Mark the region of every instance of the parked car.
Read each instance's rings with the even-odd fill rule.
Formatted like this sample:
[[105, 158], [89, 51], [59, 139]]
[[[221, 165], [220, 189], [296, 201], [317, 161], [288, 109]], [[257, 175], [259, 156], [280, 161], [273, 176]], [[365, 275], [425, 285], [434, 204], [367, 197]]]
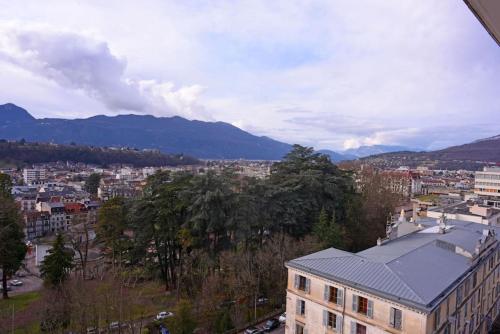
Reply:
[[262, 330], [257, 328], [258, 327], [250, 327], [245, 330], [245, 334], [258, 334], [262, 333]]
[[269, 299], [265, 297], [261, 297], [257, 299], [257, 305], [264, 305], [269, 303]]
[[23, 282], [19, 280], [11, 280], [10, 283], [10, 285], [15, 286], [19, 286], [23, 285]]
[[263, 327], [263, 328], [265, 332], [269, 332], [275, 329], [280, 327], [280, 322], [278, 319], [274, 318], [268, 320]]
[[26, 273], [22, 271], [18, 271], [15, 275], [15, 276], [20, 278], [25, 277], [26, 277]]
[[96, 334], [98, 333], [98, 329], [95, 327], [88, 327], [87, 330], [87, 334]]
[[156, 315], [156, 320], [162, 320], [167, 318], [170, 317], [174, 316], [174, 314], [172, 312], [162, 311], [160, 312]]
[[124, 325], [125, 324], [121, 324], [117, 321], [116, 321], [109, 323], [109, 329], [112, 330], [119, 329], [119, 327], [123, 327]]
[[278, 319], [281, 323], [285, 323], [286, 321], [286, 312], [284, 312], [284, 313], [280, 315]]

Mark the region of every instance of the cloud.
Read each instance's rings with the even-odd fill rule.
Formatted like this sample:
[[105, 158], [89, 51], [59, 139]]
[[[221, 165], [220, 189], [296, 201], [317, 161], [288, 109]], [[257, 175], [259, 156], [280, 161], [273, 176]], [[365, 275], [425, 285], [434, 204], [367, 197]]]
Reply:
[[126, 60], [113, 54], [107, 42], [101, 41], [90, 36], [69, 31], [61, 31], [41, 26], [29, 28], [21, 28], [10, 25], [0, 26], [0, 58], [39, 76], [52, 81], [65, 88], [81, 90], [90, 97], [99, 101], [108, 109], [115, 112], [126, 111], [155, 114], [161, 116], [178, 114], [190, 118], [204, 119], [209, 118], [197, 101], [203, 91], [200, 85], [181, 87], [177, 89], [173, 83], [147, 79], [126, 78], [125, 74], [127, 65]]
[[[0, 81], [0, 100], [14, 99], [40, 115], [53, 116], [64, 114], [81, 117], [101, 113], [139, 112], [229, 122], [258, 135], [264, 135], [287, 142], [340, 150], [344, 147], [375, 143], [427, 148], [438, 148], [500, 133], [500, 97], [497, 80], [500, 75], [500, 50], [463, 2], [447, 1], [374, 0], [364, 3], [346, 0], [321, 0], [310, 2], [290, 0], [179, 1], [149, 0], [147, 6], [135, 1], [105, 1], [52, 0], [51, 7], [40, 1], [25, 2], [4, 1], [0, 15]], [[27, 90], [44, 93], [26, 94]]]

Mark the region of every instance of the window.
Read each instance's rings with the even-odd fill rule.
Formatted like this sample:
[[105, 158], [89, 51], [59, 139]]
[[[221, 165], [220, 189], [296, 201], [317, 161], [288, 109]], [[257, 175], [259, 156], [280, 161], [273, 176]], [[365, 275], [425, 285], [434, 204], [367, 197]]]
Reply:
[[434, 329], [437, 329], [439, 327], [440, 321], [440, 313], [441, 309], [439, 305], [434, 314]]
[[465, 289], [464, 296], [468, 296], [470, 288], [470, 281], [468, 278], [465, 282]]
[[362, 325], [353, 321], [351, 323], [351, 330], [350, 334], [366, 334], [366, 326]]
[[391, 307], [390, 316], [390, 326], [396, 329], [401, 329], [402, 327], [402, 311], [398, 309]]
[[475, 322], [474, 315], [472, 315], [470, 321], [469, 329], [469, 333], [472, 334], [475, 327]]
[[457, 289], [457, 298], [456, 296], [457, 301], [457, 305], [461, 303], [462, 299], [462, 286], [459, 286]]
[[477, 283], [477, 272], [474, 272], [473, 277], [473, 288], [475, 288]]
[[298, 299], [297, 302], [296, 307], [296, 311], [297, 315], [304, 316], [305, 316], [305, 301], [303, 300]]
[[451, 332], [451, 327], [450, 323], [447, 323], [444, 330], [443, 334], [450, 334]]
[[325, 285], [324, 296], [324, 300], [328, 302], [333, 303], [340, 305], [343, 305], [343, 290], [327, 285]]
[[326, 310], [324, 310], [323, 313], [323, 325], [329, 329], [333, 329], [337, 331], [337, 332], [341, 332], [342, 322], [342, 317]]
[[295, 334], [305, 334], [304, 325], [302, 324], [297, 323], [296, 326], [295, 330]]
[[371, 301], [366, 298], [360, 296], [354, 295], [353, 296], [353, 303], [352, 305], [353, 311], [363, 314], [369, 317], [373, 317], [373, 301]]
[[307, 279], [306, 277], [299, 275], [296, 274], [295, 277], [294, 287], [299, 290], [301, 290], [307, 293], [310, 293], [310, 279]]

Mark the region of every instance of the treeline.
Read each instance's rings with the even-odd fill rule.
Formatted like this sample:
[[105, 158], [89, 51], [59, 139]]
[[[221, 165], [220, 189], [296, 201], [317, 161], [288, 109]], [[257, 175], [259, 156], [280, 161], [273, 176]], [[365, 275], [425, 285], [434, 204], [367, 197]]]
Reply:
[[138, 151], [130, 149], [126, 150], [116, 150], [107, 148], [73, 145], [65, 145], [41, 143], [28, 143], [23, 140], [16, 142], [12, 142], [4, 140], [0, 140], [0, 159], [4, 164], [22, 166], [29, 164], [62, 161], [78, 162], [103, 166], [114, 164], [129, 164], [136, 167], [157, 166], [167, 166], [188, 165], [200, 163], [197, 159], [188, 156], [180, 155], [175, 155], [152, 152]]
[[262, 180], [238, 177], [229, 171], [219, 175], [212, 172], [201, 175], [162, 172], [150, 177], [142, 198], [132, 203], [117, 198], [106, 202], [100, 211], [97, 236], [105, 245], [114, 264], [126, 263], [133, 268], [141, 268], [146, 276], [161, 278], [167, 291], [175, 291], [179, 296], [192, 302], [198, 313], [198, 324], [212, 333], [221, 333], [256, 316], [255, 302], [261, 296], [267, 296], [274, 305], [283, 305], [285, 301], [286, 273], [283, 265], [286, 260], [329, 246], [352, 251], [358, 251], [374, 245], [378, 237], [384, 235], [387, 217], [399, 199], [388, 191], [377, 175], [360, 174], [355, 181], [350, 172], [340, 170], [327, 156], [315, 153], [312, 149], [296, 145], [283, 161], [272, 165], [270, 177]]

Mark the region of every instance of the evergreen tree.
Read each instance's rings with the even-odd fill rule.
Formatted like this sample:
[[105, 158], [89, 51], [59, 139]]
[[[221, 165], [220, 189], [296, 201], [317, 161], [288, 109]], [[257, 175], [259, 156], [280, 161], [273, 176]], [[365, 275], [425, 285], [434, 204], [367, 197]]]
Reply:
[[66, 280], [74, 265], [73, 262], [73, 251], [65, 247], [63, 236], [58, 234], [52, 248], [47, 252], [49, 253], [42, 262], [40, 270], [41, 274], [47, 284], [55, 287], [59, 286]]
[[0, 267], [2, 270], [2, 275], [3, 299], [8, 298], [7, 285], [7, 276], [14, 274], [18, 270], [21, 265], [26, 253], [26, 247], [24, 243], [24, 234], [20, 225], [21, 219], [18, 208], [11, 194], [11, 190], [12, 184], [10, 176], [0, 173]]
[[101, 179], [101, 175], [97, 173], [92, 173], [87, 179], [85, 182], [85, 186], [84, 187], [85, 191], [86, 191], [92, 195], [96, 196], [98, 191], [98, 189]]

